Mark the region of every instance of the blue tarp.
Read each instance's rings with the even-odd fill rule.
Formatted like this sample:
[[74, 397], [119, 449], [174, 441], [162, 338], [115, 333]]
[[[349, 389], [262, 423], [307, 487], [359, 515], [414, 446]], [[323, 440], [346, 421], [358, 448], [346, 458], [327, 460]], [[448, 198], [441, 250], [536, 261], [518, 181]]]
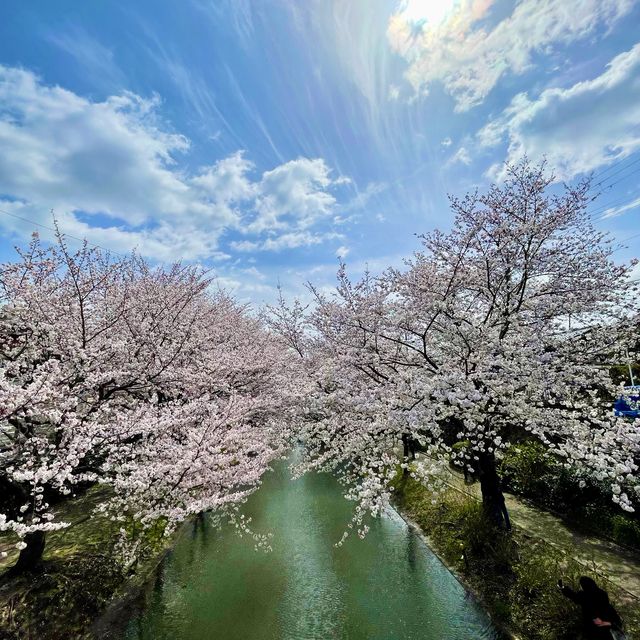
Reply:
[[624, 387], [624, 394], [615, 401], [614, 406], [615, 416], [624, 416], [636, 418], [640, 417], [640, 386]]

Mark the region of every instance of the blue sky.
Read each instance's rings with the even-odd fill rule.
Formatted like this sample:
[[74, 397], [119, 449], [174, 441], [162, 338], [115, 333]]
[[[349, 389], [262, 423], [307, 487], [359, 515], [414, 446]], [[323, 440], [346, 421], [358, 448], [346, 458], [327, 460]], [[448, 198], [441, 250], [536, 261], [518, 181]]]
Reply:
[[629, 247], [618, 252], [621, 260], [640, 255], [640, 101], [640, 2], [629, 0], [445, 0], [441, 2], [413, 0], [138, 0], [122, 4], [109, 1], [3, 0], [0, 15], [0, 259], [9, 259], [14, 245], [25, 243], [37, 223], [50, 227], [52, 208], [63, 231], [122, 254], [134, 248], [152, 260], [166, 262], [178, 259], [206, 263], [240, 298], [259, 302], [272, 299], [279, 280], [286, 292], [300, 292], [306, 279], [321, 285], [331, 283], [339, 255], [356, 271], [396, 264], [419, 245], [415, 234], [452, 225], [446, 193], [459, 194], [499, 178], [502, 163], [526, 153], [535, 160], [546, 156], [560, 179], [570, 181], [592, 172], [603, 193], [591, 208], [599, 226]]

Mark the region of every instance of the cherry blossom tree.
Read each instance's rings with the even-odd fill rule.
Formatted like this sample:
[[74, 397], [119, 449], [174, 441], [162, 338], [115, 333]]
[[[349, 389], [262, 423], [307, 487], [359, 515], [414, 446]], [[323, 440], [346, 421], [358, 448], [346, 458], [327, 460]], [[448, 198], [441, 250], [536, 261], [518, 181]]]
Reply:
[[0, 277], [2, 304], [0, 314], [0, 529], [18, 534], [21, 553], [15, 570], [31, 568], [42, 557], [46, 532], [66, 527], [56, 516], [54, 501], [98, 481], [112, 486], [111, 497], [101, 508], [117, 520], [133, 518], [147, 526], [161, 518], [168, 530], [192, 513], [230, 510], [257, 487], [271, 460], [283, 451], [286, 416], [290, 409], [288, 363], [291, 358], [265, 329], [264, 323], [222, 291], [216, 291], [212, 280], [199, 268], [177, 264], [168, 269], [153, 269], [137, 256], [116, 259], [86, 245], [72, 253], [60, 235], [57, 247], [44, 247], [36, 237], [17, 262], [3, 265]]
[[[415, 443], [425, 452], [411, 470], [436, 489], [442, 467], [452, 461], [479, 475], [486, 512], [501, 524], [504, 504], [495, 461], [501, 450], [525, 438], [536, 438], [570, 467], [608, 483], [615, 502], [630, 512], [638, 502], [640, 489], [637, 471], [640, 453], [640, 432], [633, 422], [613, 416], [612, 399], [619, 393], [603, 363], [618, 347], [630, 317], [637, 316], [638, 288], [628, 280], [633, 265], [616, 264], [614, 243], [592, 225], [585, 210], [592, 199], [588, 181], [560, 190], [544, 165], [533, 166], [527, 161], [508, 167], [505, 181], [483, 193], [450, 200], [455, 217], [450, 233], [435, 231], [421, 237], [423, 247], [400, 269], [390, 269], [377, 279], [368, 274], [354, 284], [341, 264], [336, 294], [328, 295], [313, 289], [316, 305], [309, 315], [279, 308], [280, 333], [305, 345], [304, 358], [313, 389], [303, 406], [300, 437], [306, 441], [307, 457], [300, 470], [318, 468], [338, 472], [348, 487], [347, 495], [357, 501], [355, 520], [360, 523], [365, 512], [377, 513], [389, 498], [399, 442], [404, 444], [403, 463], [407, 466]], [[306, 342], [300, 338], [301, 327], [306, 331]]]

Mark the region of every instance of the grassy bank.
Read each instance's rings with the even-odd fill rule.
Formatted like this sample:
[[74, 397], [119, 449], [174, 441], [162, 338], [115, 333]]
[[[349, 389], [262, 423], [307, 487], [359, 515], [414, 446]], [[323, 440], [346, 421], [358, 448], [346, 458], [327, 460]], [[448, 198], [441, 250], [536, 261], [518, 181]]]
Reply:
[[635, 635], [640, 631], [640, 612], [636, 603], [631, 602], [606, 582], [606, 577], [599, 573], [596, 567], [589, 571], [572, 559], [571, 549], [561, 551], [540, 540], [534, 539], [517, 530], [510, 534], [498, 530], [485, 520], [479, 503], [454, 490], [434, 495], [412, 477], [399, 475], [395, 481], [396, 505], [409, 516], [427, 535], [434, 549], [464, 580], [478, 595], [496, 622], [523, 638], [534, 640], [574, 640], [580, 637], [580, 613], [577, 607], [563, 596], [555, 585], [561, 576], [569, 585], [575, 585], [580, 575], [590, 575], [608, 590], [612, 601], [626, 621], [628, 631]]
[[136, 564], [126, 567], [116, 560], [118, 556], [115, 546], [122, 523], [112, 523], [107, 517], [93, 515], [94, 508], [105, 499], [104, 489], [96, 487], [81, 497], [65, 504], [59, 518], [72, 524], [69, 528], [48, 534], [42, 566], [35, 572], [8, 579], [6, 572], [18, 557], [14, 538], [7, 535], [0, 538], [0, 548], [9, 554], [0, 563], [0, 640], [51, 640], [92, 638], [90, 628], [111, 600], [124, 594], [138, 577], [146, 574], [168, 541], [159, 528], [142, 533], [127, 526], [129, 533], [138, 536], [140, 553]]

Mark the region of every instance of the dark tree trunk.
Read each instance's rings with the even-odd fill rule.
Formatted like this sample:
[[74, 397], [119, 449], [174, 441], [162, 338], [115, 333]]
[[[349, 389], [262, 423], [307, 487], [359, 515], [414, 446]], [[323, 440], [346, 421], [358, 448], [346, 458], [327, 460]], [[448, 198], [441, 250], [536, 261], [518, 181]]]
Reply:
[[408, 434], [402, 434], [403, 452], [403, 457], [407, 460], [410, 456], [412, 460], [415, 460], [416, 448], [416, 444], [413, 438]]
[[[23, 485], [10, 480], [7, 476], [0, 474], [0, 513], [4, 513], [9, 519], [15, 519], [19, 516], [27, 517], [29, 512], [24, 514], [19, 511], [19, 506], [29, 501], [28, 489]], [[9, 576], [32, 570], [40, 563], [45, 546], [45, 532], [38, 531], [25, 535], [24, 542], [28, 545], [21, 552], [15, 565], [4, 575]]]
[[487, 516], [500, 528], [511, 530], [511, 525], [508, 512], [506, 508], [504, 496], [502, 491], [500, 479], [497, 472], [496, 460], [493, 453], [484, 452], [479, 454], [478, 466], [483, 505], [484, 510]]
[[[416, 450], [415, 443], [411, 436], [407, 434], [403, 434], [401, 438], [403, 446], [403, 458], [405, 461], [409, 459], [409, 457], [413, 460], [415, 460], [415, 454]], [[404, 468], [403, 472], [406, 476], [408, 473], [408, 469]]]
[[45, 532], [38, 531], [25, 535], [24, 541], [28, 546], [22, 550], [16, 563], [11, 569], [11, 573], [16, 574], [31, 571], [36, 568], [41, 562], [45, 546], [46, 538]]
[[[409, 448], [408, 441], [406, 434], [403, 434], [401, 438], [403, 446], [403, 463], [408, 459], [409, 452]], [[408, 468], [404, 466], [403, 471], [403, 475], [408, 477], [409, 472]]]

